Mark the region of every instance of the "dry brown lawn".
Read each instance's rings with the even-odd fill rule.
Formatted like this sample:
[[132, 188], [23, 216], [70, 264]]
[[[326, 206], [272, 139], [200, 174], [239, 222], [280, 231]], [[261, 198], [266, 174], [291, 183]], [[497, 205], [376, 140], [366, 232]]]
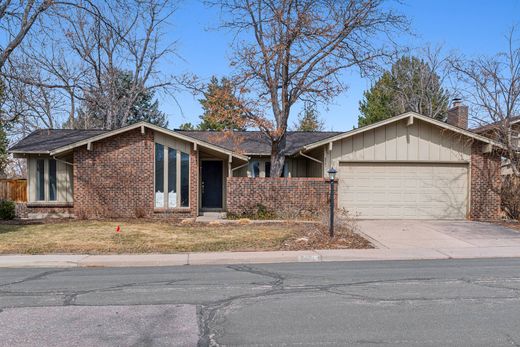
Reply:
[[[286, 223], [252, 224], [241, 224], [237, 223], [216, 225], [200, 224], [185, 225], [162, 222], [138, 220], [134, 221], [73, 221], [23, 225], [0, 224], [0, 254], [41, 254], [50, 253], [83, 254], [151, 253], [203, 252], [224, 251], [253, 251], [295, 249], [309, 249], [314, 247], [312, 243], [300, 241], [308, 235], [316, 235], [317, 226], [312, 224]], [[324, 248], [365, 248], [371, 246], [366, 240], [353, 233], [349, 236], [342, 237], [339, 244], [330, 241]], [[120, 233], [116, 232], [116, 227], [120, 226]]]

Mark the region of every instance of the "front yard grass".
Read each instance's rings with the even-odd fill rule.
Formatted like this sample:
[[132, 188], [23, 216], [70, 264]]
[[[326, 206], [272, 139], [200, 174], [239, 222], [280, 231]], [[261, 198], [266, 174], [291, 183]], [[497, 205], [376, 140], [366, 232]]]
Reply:
[[[0, 254], [48, 254], [52, 253], [69, 254], [107, 254], [130, 253], [168, 253], [191, 252], [287, 250], [321, 248], [371, 248], [370, 243], [358, 235], [351, 232], [332, 242], [317, 244], [315, 235], [322, 233], [320, 227], [314, 224], [294, 223], [244, 224], [237, 223], [216, 225], [200, 224], [185, 225], [162, 222], [138, 220], [134, 221], [73, 221], [23, 225], [13, 224], [0, 224]], [[120, 233], [115, 231], [120, 225]]]

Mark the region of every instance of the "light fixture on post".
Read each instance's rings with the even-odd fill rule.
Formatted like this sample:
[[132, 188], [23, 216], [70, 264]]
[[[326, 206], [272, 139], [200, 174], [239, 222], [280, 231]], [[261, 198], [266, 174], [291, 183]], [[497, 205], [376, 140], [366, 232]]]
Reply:
[[331, 239], [334, 235], [334, 183], [337, 171], [332, 167], [326, 172], [329, 174], [330, 186], [330, 219], [329, 232]]

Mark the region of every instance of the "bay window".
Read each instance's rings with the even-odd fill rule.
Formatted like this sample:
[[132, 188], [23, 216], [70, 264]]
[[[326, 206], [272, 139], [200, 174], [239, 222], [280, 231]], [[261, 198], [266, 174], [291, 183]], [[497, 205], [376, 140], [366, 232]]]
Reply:
[[169, 209], [179, 207], [189, 207], [189, 165], [190, 155], [181, 151], [164, 145], [159, 143], [155, 143], [155, 207]]

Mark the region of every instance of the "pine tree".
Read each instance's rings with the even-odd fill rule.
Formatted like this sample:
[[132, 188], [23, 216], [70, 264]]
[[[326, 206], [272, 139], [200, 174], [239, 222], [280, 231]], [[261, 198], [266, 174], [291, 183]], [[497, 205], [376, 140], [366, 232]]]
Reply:
[[317, 131], [322, 131], [324, 127], [324, 123], [320, 118], [315, 104], [313, 103], [305, 102], [303, 111], [298, 115], [298, 121], [295, 125], [295, 130], [298, 131], [310, 132]]
[[236, 123], [237, 115], [241, 113], [236, 98], [233, 92], [233, 86], [231, 81], [225, 78], [223, 78], [219, 81], [217, 77], [213, 76], [204, 94], [204, 98], [199, 100], [200, 103], [203, 109], [203, 114], [199, 117], [201, 121], [197, 128], [199, 130], [213, 130], [217, 131], [228, 130], [244, 130], [244, 127]]
[[364, 99], [360, 102], [359, 109], [361, 114], [358, 118], [358, 125], [363, 126], [410, 111], [412, 111], [444, 121], [447, 114], [449, 95], [442, 86], [439, 75], [424, 61], [415, 57], [402, 57], [392, 65], [391, 70], [384, 73], [370, 89], [364, 92]]

